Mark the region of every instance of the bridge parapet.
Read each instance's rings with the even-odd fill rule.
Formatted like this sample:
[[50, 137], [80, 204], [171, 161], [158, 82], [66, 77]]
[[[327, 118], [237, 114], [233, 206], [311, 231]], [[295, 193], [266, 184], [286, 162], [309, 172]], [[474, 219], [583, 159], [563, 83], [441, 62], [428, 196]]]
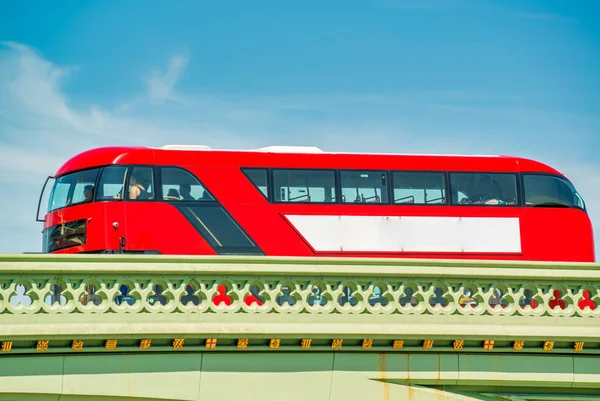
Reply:
[[228, 257], [102, 256], [73, 256], [26, 255], [0, 257], [0, 350], [13, 353], [58, 352], [100, 352], [158, 350], [275, 350], [298, 351], [323, 350], [473, 352], [600, 353], [600, 266], [596, 264], [568, 264], [462, 261]]

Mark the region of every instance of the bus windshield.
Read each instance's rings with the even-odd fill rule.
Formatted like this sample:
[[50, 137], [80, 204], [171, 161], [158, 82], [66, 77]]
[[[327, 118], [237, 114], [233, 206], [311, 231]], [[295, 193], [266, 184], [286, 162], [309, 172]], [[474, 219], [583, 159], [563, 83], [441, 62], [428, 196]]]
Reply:
[[93, 201], [94, 195], [94, 187], [99, 170], [99, 168], [95, 168], [70, 174], [57, 178], [53, 186], [50, 196], [48, 206], [48, 212], [50, 212], [64, 207]]
[[543, 174], [524, 174], [525, 205], [543, 207], [545, 206], [552, 207], [560, 206], [565, 207], [575, 207], [585, 210], [585, 205], [583, 200], [571, 182], [561, 177]]

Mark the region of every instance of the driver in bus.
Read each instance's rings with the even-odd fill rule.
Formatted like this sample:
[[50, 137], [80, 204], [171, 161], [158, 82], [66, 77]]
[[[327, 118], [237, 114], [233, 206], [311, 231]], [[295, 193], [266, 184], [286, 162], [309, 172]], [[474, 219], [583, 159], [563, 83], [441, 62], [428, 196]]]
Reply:
[[86, 185], [84, 188], [84, 192], [85, 202], [90, 202], [93, 200], [94, 196], [94, 186], [92, 185]]

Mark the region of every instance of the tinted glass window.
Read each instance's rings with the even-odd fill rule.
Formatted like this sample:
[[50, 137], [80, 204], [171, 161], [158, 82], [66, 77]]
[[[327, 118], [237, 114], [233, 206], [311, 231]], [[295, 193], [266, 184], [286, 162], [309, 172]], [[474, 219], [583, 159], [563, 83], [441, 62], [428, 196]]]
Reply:
[[517, 197], [517, 192], [516, 175], [507, 173], [451, 173], [452, 204], [494, 205], [514, 205], [518, 204]]
[[47, 228], [43, 234], [43, 252], [48, 253], [61, 249], [85, 244], [86, 240], [86, 219], [74, 221]]
[[125, 186], [125, 182], [127, 170], [127, 167], [123, 166], [108, 166], [103, 169], [100, 178], [97, 190], [96, 199], [99, 200], [108, 200], [116, 198], [123, 198], [123, 193]]
[[59, 180], [55, 180], [48, 202], [48, 211], [56, 210], [67, 205], [71, 183], [67, 181], [68, 182], [60, 182]]
[[275, 201], [280, 202], [302, 202], [325, 203], [331, 203], [335, 202], [335, 176], [334, 171], [314, 170], [273, 170], [274, 193]]
[[386, 172], [368, 171], [341, 171], [340, 176], [341, 177], [342, 203], [388, 203], [388, 181]]
[[162, 194], [164, 200], [174, 201], [178, 200], [193, 201], [214, 201], [214, 199], [196, 177], [188, 171], [178, 168], [161, 168]]
[[405, 204], [441, 204], [446, 203], [445, 177], [444, 173], [436, 172], [393, 172], [394, 198], [394, 203]]
[[559, 177], [547, 175], [523, 174], [524, 185], [525, 205], [557, 207], [564, 206], [573, 206], [585, 209], [583, 200], [569, 181]]
[[268, 199], [267, 180], [267, 169], [242, 169], [244, 173], [248, 178], [261, 192]]
[[128, 185], [128, 200], [154, 200], [154, 194], [153, 169], [149, 167], [134, 167], [131, 174]]
[[218, 254], [262, 253], [250, 239], [231, 218], [223, 208], [214, 204], [205, 204], [196, 206], [188, 204], [179, 204], [177, 207], [215, 250]]
[[94, 186], [99, 169], [95, 168], [63, 176], [55, 180], [49, 200], [49, 211], [55, 210], [66, 206], [70, 206], [93, 201]]

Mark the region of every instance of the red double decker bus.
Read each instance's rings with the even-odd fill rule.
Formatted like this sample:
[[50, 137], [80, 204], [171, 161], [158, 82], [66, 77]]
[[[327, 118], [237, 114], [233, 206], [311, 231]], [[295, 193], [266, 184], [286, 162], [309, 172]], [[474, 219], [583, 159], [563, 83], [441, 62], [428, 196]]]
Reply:
[[50, 194], [44, 222], [43, 251], [47, 253], [142, 253], [206, 255], [343, 256], [380, 257], [499, 259], [594, 262], [595, 258], [592, 227], [583, 200], [569, 180], [553, 168], [529, 159], [501, 156], [411, 155], [332, 153], [309, 147], [273, 147], [244, 151], [211, 149], [207, 147], [170, 145], [161, 148], [139, 147], [112, 147], [89, 150], [70, 159], [57, 171]]

